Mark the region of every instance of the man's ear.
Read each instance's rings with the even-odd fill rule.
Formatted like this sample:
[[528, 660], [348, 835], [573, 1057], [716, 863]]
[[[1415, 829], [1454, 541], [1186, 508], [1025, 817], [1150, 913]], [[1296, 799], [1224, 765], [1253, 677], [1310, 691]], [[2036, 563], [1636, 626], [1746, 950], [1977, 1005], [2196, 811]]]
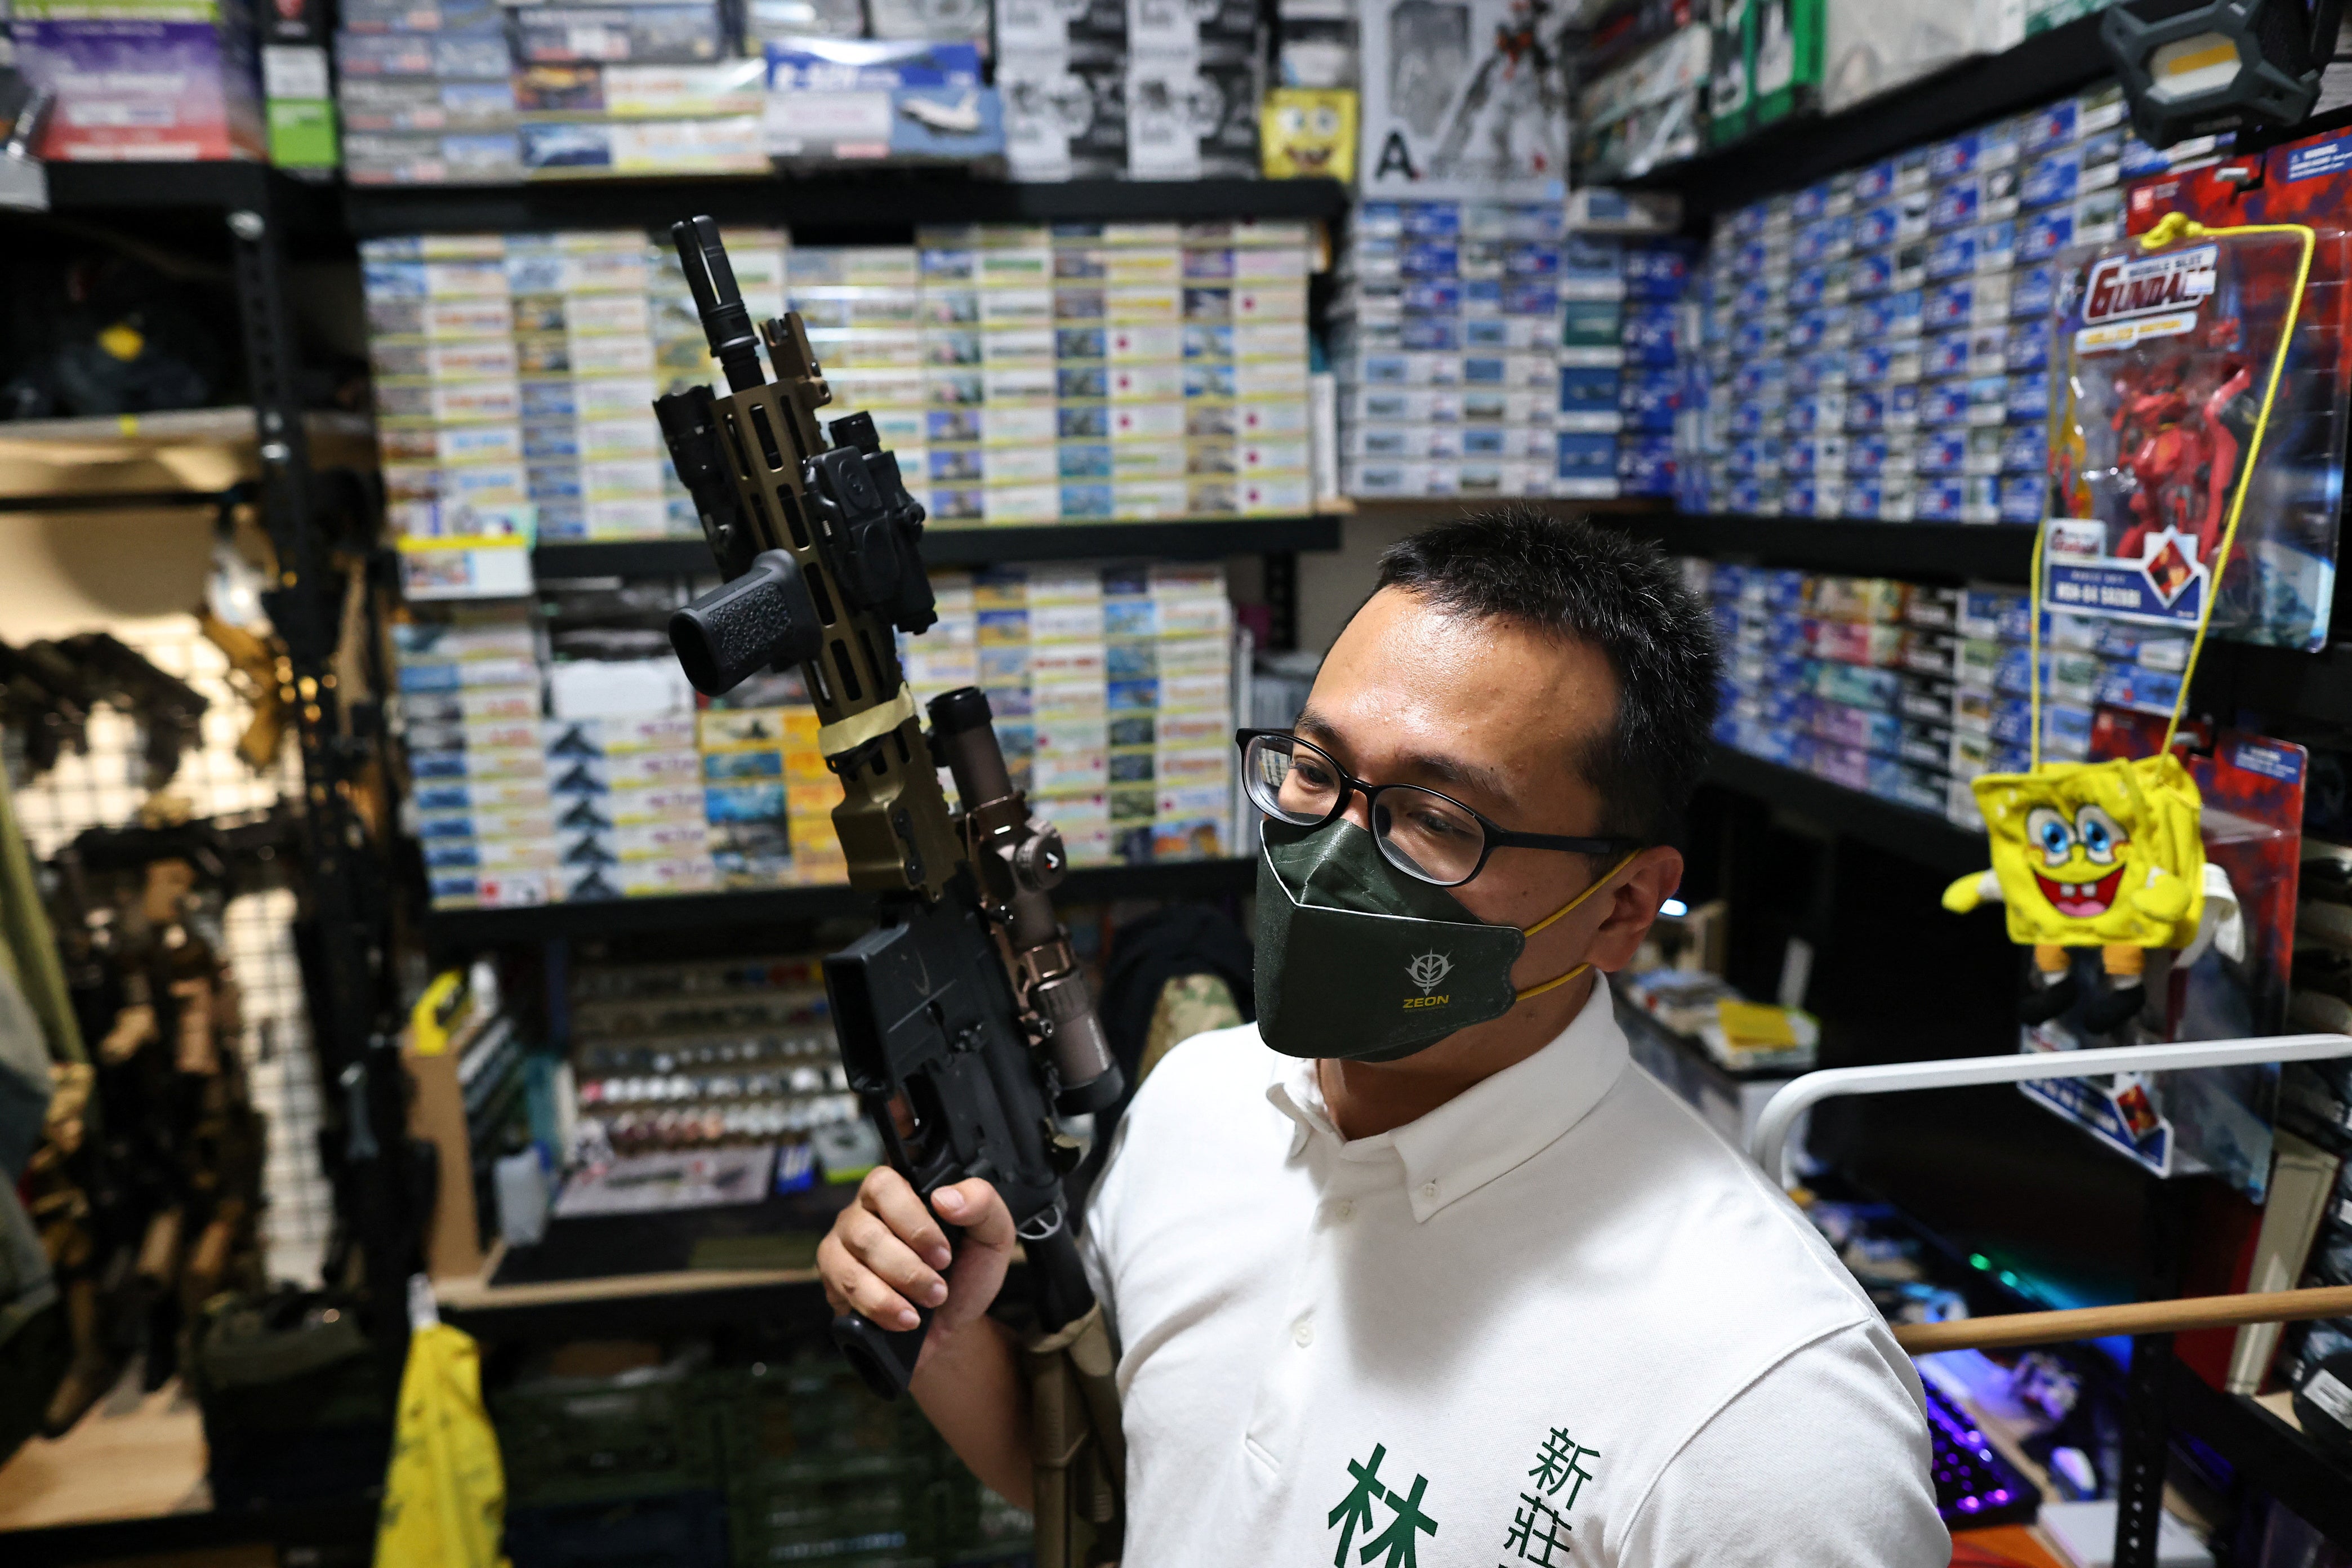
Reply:
[[1587, 955], [1595, 969], [1612, 973], [1632, 962], [1664, 901], [1680, 887], [1685, 867], [1678, 849], [1659, 845], [1642, 851], [1619, 876], [1603, 921], [1596, 931]]

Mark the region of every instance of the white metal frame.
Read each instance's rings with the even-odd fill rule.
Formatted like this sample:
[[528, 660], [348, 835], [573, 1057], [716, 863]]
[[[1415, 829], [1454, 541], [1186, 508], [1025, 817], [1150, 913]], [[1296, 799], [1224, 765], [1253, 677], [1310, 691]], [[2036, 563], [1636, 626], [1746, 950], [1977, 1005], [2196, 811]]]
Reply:
[[2352, 1034], [2326, 1033], [1991, 1056], [1826, 1069], [1802, 1075], [1782, 1087], [1765, 1106], [1750, 1141], [1750, 1154], [1785, 1187], [1796, 1184], [1787, 1163], [1787, 1142], [1801, 1115], [1821, 1101], [1840, 1097], [2096, 1076], [2117, 1072], [2162, 1072], [2193, 1068], [2319, 1060], [2352, 1056]]

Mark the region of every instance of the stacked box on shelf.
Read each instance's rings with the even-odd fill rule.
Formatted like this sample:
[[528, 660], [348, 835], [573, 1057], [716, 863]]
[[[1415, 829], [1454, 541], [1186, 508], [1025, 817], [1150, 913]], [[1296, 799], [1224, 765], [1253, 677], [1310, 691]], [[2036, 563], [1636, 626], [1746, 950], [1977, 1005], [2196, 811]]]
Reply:
[[[1979, 828], [1970, 784], [1982, 773], [2025, 771], [2031, 761], [2030, 626], [2021, 591], [1986, 587], [1963, 590], [1702, 563], [1725, 642], [1727, 665], [1715, 738], [1738, 750]], [[2047, 761], [2081, 761], [2090, 754], [2097, 707], [2162, 716], [2169, 712], [2186, 659], [2188, 639], [2075, 616], [2044, 617], [2042, 670], [2042, 754]]]
[[1111, 634], [1110, 702], [1114, 754], [1123, 746], [1131, 723], [1139, 732], [1145, 719], [1143, 685], [1148, 678], [1155, 791], [1149, 857], [1131, 839], [1118, 846], [1122, 858], [1130, 861], [1210, 858], [1233, 853], [1233, 616], [1222, 564], [1163, 564], [1150, 567], [1147, 582], [1154, 639], [1151, 675], [1124, 673], [1135, 668], [1117, 656], [1122, 634], [1139, 629], [1142, 607], [1123, 592], [1135, 577], [1115, 574], [1107, 581], [1106, 626]]
[[933, 575], [941, 619], [929, 632], [902, 647], [908, 679], [920, 701], [961, 685], [977, 684], [987, 694], [1013, 779], [1061, 831], [1074, 865], [1210, 858], [1232, 852], [1232, 614], [1221, 567], [1133, 564], [1032, 566]]
[[193, 161], [268, 157], [255, 16], [247, 0], [15, 0], [12, 23], [0, 9], [0, 21], [13, 40], [15, 63], [31, 87], [50, 91], [56, 102], [35, 150], [40, 158], [56, 161]]
[[501, 7], [486, 0], [350, 0], [341, 7], [335, 49], [345, 177], [356, 184], [483, 184], [520, 181], [523, 170], [509, 46]]
[[693, 695], [672, 659], [656, 658], [635, 660], [565, 659], [548, 670], [550, 721], [541, 728], [548, 779], [556, 814], [560, 855], [551, 893], [558, 899], [580, 900], [710, 891], [718, 886], [705, 827], [702, 761], [698, 749]]
[[[2021, 772], [2031, 764], [2032, 673], [2026, 595], [2014, 589], [1971, 588], [1958, 597], [1953, 653], [1951, 788], [1946, 815], [1965, 826], [1980, 826], [1969, 783], [1984, 772]], [[2171, 712], [2187, 663], [2189, 637], [2082, 616], [2045, 612], [2041, 630], [2042, 755], [2045, 761], [2084, 761], [2091, 753], [2097, 707], [2163, 718]]]
[[[910, 492], [929, 504], [933, 521], [956, 521], [957, 515], [928, 484], [937, 458], [927, 451], [926, 409], [950, 414], [961, 405], [939, 394], [953, 389], [965, 363], [939, 355], [958, 351], [950, 341], [976, 319], [976, 302], [950, 297], [943, 308], [960, 311], [946, 330], [926, 318], [938, 292], [927, 273], [933, 258], [905, 247], [793, 247], [786, 258], [785, 307], [801, 314], [815, 357], [833, 392], [833, 404], [819, 416], [827, 420], [857, 411], [871, 415], [885, 445], [894, 449]], [[953, 293], [968, 293], [968, 281]]]
[[[1718, 280], [1728, 275], [1717, 252], [1711, 252], [1691, 271], [1683, 298], [1676, 306], [1677, 398], [1673, 446], [1675, 463], [1674, 500], [1677, 510], [1696, 515], [1726, 511], [1728, 447], [1725, 429], [1728, 408], [1717, 400], [1718, 385], [1728, 390], [1727, 335], [1720, 316], [1727, 303], [1717, 296]], [[1580, 309], [1563, 300], [1563, 362], [1571, 364], [1570, 352], [1580, 346], [1602, 346], [1591, 341], [1600, 329], [1597, 321], [1579, 333]], [[1603, 308], [1597, 303], [1582, 309], [1596, 314]]]
[[1056, 429], [1063, 449], [1066, 500], [1101, 509], [1120, 521], [1192, 516], [1181, 382], [1184, 344], [1181, 293], [1184, 258], [1176, 225], [1058, 225], [1054, 234]]
[[637, 5], [625, 9], [538, 4], [515, 10], [516, 93], [525, 178], [766, 173], [772, 168], [762, 132], [766, 68], [761, 60], [731, 58], [734, 39], [722, 8], [706, 0], [699, 4]]
[[1182, 230], [1182, 338], [1188, 510], [1193, 517], [1304, 513], [1310, 506], [1307, 422], [1307, 240], [1303, 224], [1245, 222], [1192, 223]]
[[1726, 683], [1715, 736], [1734, 748], [1865, 793], [1930, 812], [1943, 809], [1943, 731], [1921, 720], [1940, 721], [1949, 713], [1949, 686], [1906, 668], [1912, 631], [1904, 619], [1923, 608], [1926, 591], [1882, 579], [1824, 577], [1716, 564], [1708, 583], [1727, 646]]
[[[1679, 363], [1685, 317], [1682, 303], [1690, 279], [1690, 258], [1682, 247], [1667, 243], [1624, 242], [1615, 258], [1623, 284], [1619, 337], [1622, 352], [1619, 394], [1621, 418], [1616, 456], [1618, 494], [1658, 498], [1674, 494], [1676, 480], [1675, 438], [1682, 391]], [[1599, 306], [1603, 300], [1583, 299], [1575, 289], [1583, 248], [1571, 241], [1562, 260], [1562, 376], [1568, 373], [1569, 314], [1580, 305]]]
[[1904, 710], [1910, 685], [1903, 677], [1909, 634], [1904, 621], [1915, 591], [1910, 584], [1887, 580], [1823, 576], [1808, 583], [1806, 639], [1816, 662], [1804, 717], [1810, 746], [1803, 750], [1802, 763], [1816, 776], [1923, 810], [1938, 810], [1943, 793], [1943, 773], [1929, 763], [1906, 757], [1906, 725]]
[[528, 906], [547, 901], [559, 853], [557, 816], [541, 732], [541, 661], [528, 608], [520, 604], [450, 612], [441, 619], [398, 622], [393, 628], [401, 724], [410, 779], [409, 794], [432, 901], [436, 908]]
[[[990, 226], [979, 231], [976, 261], [981, 331], [980, 401], [991, 438], [985, 460], [983, 517], [988, 523], [1045, 523], [1062, 516], [1064, 500], [1054, 330], [1056, 305], [1051, 232], [1044, 226]], [[1070, 493], [1084, 505], [1090, 488], [1080, 482]]]
[[[585, 540], [696, 536], [700, 528], [692, 503], [677, 479], [649, 411], [653, 396], [681, 385], [716, 381], [718, 373], [668, 237], [615, 231], [509, 237], [518, 342], [524, 370], [525, 445], [533, 463], [533, 495], [542, 538]], [[759, 319], [782, 298], [785, 236], [774, 229], [729, 229], [723, 233], [740, 289]]]
[[[1740, 208], [1717, 224], [1701, 288], [1707, 305], [1701, 317], [1704, 338], [1685, 349], [1697, 359], [1684, 379], [1706, 382], [1706, 423], [1693, 430], [1688, 457], [1706, 465], [1706, 487], [1714, 510], [1777, 516], [1780, 509], [1781, 438], [1790, 395], [1788, 353], [1790, 201], [1785, 197]], [[1804, 419], [1817, 419], [1817, 411], [1808, 405]]]
[[730, 889], [845, 882], [845, 860], [832, 826], [830, 812], [843, 796], [817, 746], [818, 717], [813, 705], [797, 704], [774, 708], [705, 710], [698, 718], [702, 802], [709, 829], [709, 847], [720, 885]]
[[1296, 513], [1307, 506], [1305, 312], [1307, 233], [1302, 224], [1168, 225], [970, 226], [920, 230], [917, 247], [795, 250], [790, 301], [803, 312], [842, 406], [871, 411], [935, 522], [945, 526]]
[[366, 241], [362, 253], [378, 436], [390, 521], [394, 535], [415, 538], [529, 535], [534, 526], [520, 426], [523, 407], [504, 242], [499, 236], [412, 236]]
[[2043, 428], [2048, 405], [2050, 258], [2073, 239], [2120, 233], [2119, 171], [2162, 162], [2123, 130], [2120, 93], [2108, 86], [1738, 210], [1720, 224], [1708, 263], [1699, 362], [1685, 371], [1721, 416], [1684, 431], [1685, 447], [1710, 466], [1705, 492], [1730, 512], [1979, 522], [2038, 521], [2042, 509]]
[[[713, 369], [683, 278], [667, 246], [632, 230], [511, 236], [426, 236], [368, 241], [362, 251], [381, 448], [394, 532], [416, 538], [510, 534], [567, 540], [693, 536], [699, 524], [668, 463], [649, 405], [666, 387], [709, 379]], [[782, 237], [775, 230], [729, 230], [728, 238], [746, 299], [769, 310], [782, 299]]]
[[[1956, 602], [1951, 674], [1954, 685], [1948, 815], [1959, 826], [1981, 827], [1971, 787], [1974, 779], [1987, 773], [2021, 773], [2031, 767], [2032, 740], [2030, 718], [2030, 613], [2027, 595], [2018, 590], [1973, 587], [1961, 593]], [[2065, 701], [2092, 696], [2069, 679], [2044, 691], [2044, 701], [2053, 705], [2044, 735], [2071, 735], [2079, 729], [2079, 744], [2064, 748], [2072, 761], [2088, 752], [2088, 710]]]
[[[1013, 732], [1014, 742], [1024, 748], [1031, 790], [1042, 814], [1056, 826], [1075, 863], [1103, 864], [1114, 859], [1111, 832], [1112, 647], [1108, 635], [1105, 574], [1099, 568], [1033, 566], [1026, 575], [1023, 621], [999, 616], [1000, 626], [1024, 626], [1030, 642], [1025, 653], [1027, 714]], [[1015, 656], [1002, 643], [996, 649], [982, 648], [983, 674], [995, 675], [992, 657], [1009, 666]]]
[[1556, 284], [1559, 319], [1556, 421], [1552, 492], [1565, 496], [1604, 498], [1617, 495], [1619, 437], [1626, 422], [1628, 287], [1622, 254], [1612, 242], [1572, 237], [1564, 247]]
[[566, 900], [709, 890], [715, 884], [704, 821], [704, 802], [691, 713], [656, 712], [551, 720], [542, 727], [550, 787], [554, 798], [560, 857], [552, 894]]
[[[1330, 349], [1339, 387], [1342, 489], [1354, 496], [1613, 494], [1616, 480], [1614, 436], [1596, 473], [1606, 476], [1606, 489], [1562, 489], [1553, 476], [1569, 458], [1559, 437], [1562, 252], [1558, 206], [1454, 202], [1367, 203], [1359, 211], [1343, 260]], [[1616, 381], [1610, 378], [1612, 431]]]
[[1948, 815], [1957, 703], [1957, 681], [1963, 595], [1951, 588], [1912, 584], [1901, 614], [1904, 626], [1898, 659], [1903, 679], [1896, 708], [1901, 722], [1897, 753], [1914, 774], [1909, 780], [1916, 793], [1906, 792], [1906, 802], [1931, 812]]
[[[657, 391], [648, 296], [655, 275], [644, 234], [622, 231], [510, 236], [507, 263], [514, 299], [516, 353], [523, 381], [525, 449], [530, 500], [537, 509], [541, 535], [548, 539], [643, 538], [688, 531], [674, 525], [665, 499], [669, 468], [657, 428], [646, 416]], [[690, 505], [679, 521], [693, 525]]]

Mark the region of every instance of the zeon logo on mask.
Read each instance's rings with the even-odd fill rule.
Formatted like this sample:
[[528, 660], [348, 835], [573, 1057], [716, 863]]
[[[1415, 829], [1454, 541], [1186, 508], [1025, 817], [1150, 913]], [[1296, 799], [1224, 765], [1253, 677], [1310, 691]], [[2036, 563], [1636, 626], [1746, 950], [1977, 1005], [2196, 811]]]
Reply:
[[1410, 960], [1406, 967], [1407, 977], [1423, 991], [1423, 996], [1404, 998], [1402, 1005], [1408, 1011], [1448, 1005], [1450, 996], [1430, 994], [1450, 974], [1453, 965], [1449, 956], [1431, 951]]

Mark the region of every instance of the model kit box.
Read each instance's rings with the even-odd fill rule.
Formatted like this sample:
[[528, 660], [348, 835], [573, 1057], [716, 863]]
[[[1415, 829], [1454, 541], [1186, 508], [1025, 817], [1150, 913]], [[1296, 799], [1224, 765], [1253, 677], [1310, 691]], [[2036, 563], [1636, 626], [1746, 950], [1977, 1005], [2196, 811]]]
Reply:
[[1128, 174], [1138, 179], [1249, 178], [1258, 175], [1261, 75], [1255, 58], [1243, 54], [1222, 59], [1186, 55], [1130, 56], [1127, 86]]
[[1540, 201], [1561, 200], [1567, 163], [1567, 97], [1563, 68], [1530, 10], [1504, 0], [1385, 0], [1365, 10], [1360, 24], [1362, 74], [1359, 166], [1361, 195], [1368, 200], [1461, 196]]
[[997, 90], [1002, 94], [1006, 157], [1014, 179], [1036, 182], [1123, 177], [1128, 171], [1127, 62], [1123, 49], [1074, 45], [1066, 49], [1000, 55], [996, 67]]
[[40, 158], [63, 161], [186, 161], [265, 158], [268, 153], [251, 14], [236, 0], [196, 0], [167, 5], [125, 5], [106, 16], [90, 16], [88, 6], [23, 1], [15, 6], [13, 28], [17, 65], [33, 86], [51, 89], [57, 101], [39, 146]]
[[530, 5], [516, 9], [515, 51], [517, 58], [527, 63], [595, 63], [689, 64], [717, 60], [727, 52], [727, 35], [717, 5], [706, 3], [603, 6]]
[[1823, 56], [1823, 0], [1716, 0], [1714, 81], [1709, 133], [1712, 143], [1721, 146], [1818, 102]]

